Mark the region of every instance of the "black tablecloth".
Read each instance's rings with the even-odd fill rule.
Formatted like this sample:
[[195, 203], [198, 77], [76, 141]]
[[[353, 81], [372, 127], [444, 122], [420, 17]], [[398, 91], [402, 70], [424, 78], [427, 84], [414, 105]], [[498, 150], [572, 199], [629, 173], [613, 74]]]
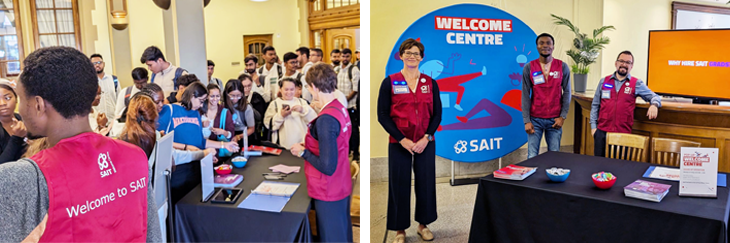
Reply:
[[[243, 193], [234, 204], [201, 203], [201, 186], [197, 187], [177, 203], [175, 210], [175, 229], [176, 241], [185, 242], [312, 242], [312, 237], [308, 217], [311, 199], [307, 193], [307, 188], [302, 159], [293, 156], [287, 151], [283, 151], [280, 156], [265, 155], [261, 157], [251, 157], [247, 164], [244, 168], [234, 168], [233, 173], [243, 175], [245, 180], [235, 188], [244, 188]], [[300, 172], [289, 175], [282, 181], [300, 183], [300, 186], [280, 213], [276, 213], [236, 208], [249, 194], [257, 186], [264, 180], [262, 174], [271, 172], [268, 168], [278, 164], [293, 166], [301, 166]]]
[[[651, 164], [556, 152], [549, 152], [518, 164], [525, 166], [537, 166], [539, 170], [523, 181], [516, 181], [496, 179], [491, 175], [480, 179], [469, 238], [469, 242], [693, 242], [727, 242], [728, 205], [728, 187], [718, 187], [717, 198], [678, 197], [678, 182], [641, 177]], [[625, 197], [622, 188], [638, 179], [671, 185], [670, 191], [660, 203]], [[601, 171], [611, 172], [618, 178], [613, 187], [607, 190], [598, 189], [592, 181], [590, 174]], [[567, 181], [561, 183], [550, 182], [544, 170], [553, 166], [572, 169]]]

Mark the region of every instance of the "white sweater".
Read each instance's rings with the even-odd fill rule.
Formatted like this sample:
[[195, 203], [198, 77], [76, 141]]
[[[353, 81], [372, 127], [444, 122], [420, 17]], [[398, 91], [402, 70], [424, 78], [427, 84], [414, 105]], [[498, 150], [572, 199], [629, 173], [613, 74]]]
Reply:
[[[303, 143], [307, 132], [307, 124], [317, 117], [317, 113], [310, 107], [304, 99], [298, 98], [290, 100], [285, 100], [278, 98], [272, 102], [271, 102], [265, 114], [264, 121], [265, 126], [272, 131], [272, 142], [279, 144], [289, 150], [295, 143]], [[281, 117], [281, 111], [284, 104], [288, 105], [292, 108], [297, 105], [302, 106], [302, 112], [291, 111], [291, 114], [286, 117]]]

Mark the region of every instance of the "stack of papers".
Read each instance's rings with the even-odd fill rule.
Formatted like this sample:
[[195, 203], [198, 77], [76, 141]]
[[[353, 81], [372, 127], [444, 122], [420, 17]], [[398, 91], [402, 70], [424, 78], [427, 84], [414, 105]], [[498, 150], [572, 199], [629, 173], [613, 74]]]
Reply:
[[277, 172], [285, 174], [297, 173], [299, 172], [301, 167], [299, 166], [288, 166], [281, 164], [275, 166], [269, 167], [273, 172]]
[[537, 169], [537, 167], [528, 167], [513, 165], [509, 165], [496, 171], [493, 174], [495, 178], [503, 179], [516, 180], [523, 180], [527, 177], [533, 174]]
[[656, 202], [660, 202], [670, 189], [671, 185], [662, 184], [640, 180], [636, 180], [636, 181], [624, 187], [625, 196], [640, 199]]

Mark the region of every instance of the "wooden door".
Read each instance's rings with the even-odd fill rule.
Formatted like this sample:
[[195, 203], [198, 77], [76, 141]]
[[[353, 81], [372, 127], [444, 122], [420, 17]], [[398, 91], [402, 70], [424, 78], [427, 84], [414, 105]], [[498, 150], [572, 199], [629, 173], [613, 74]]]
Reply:
[[355, 28], [351, 29], [328, 29], [325, 31], [326, 45], [324, 50], [323, 48], [324, 62], [331, 63], [330, 56], [330, 52], [334, 49], [341, 49], [347, 48], [351, 49], [353, 53], [352, 55], [354, 61], [354, 53], [356, 50], [356, 39]]
[[244, 51], [244, 58], [250, 54], [254, 54], [258, 59], [258, 65], [264, 65], [263, 52], [264, 47], [273, 45], [272, 38], [272, 34], [268, 34], [264, 35], [243, 35]]

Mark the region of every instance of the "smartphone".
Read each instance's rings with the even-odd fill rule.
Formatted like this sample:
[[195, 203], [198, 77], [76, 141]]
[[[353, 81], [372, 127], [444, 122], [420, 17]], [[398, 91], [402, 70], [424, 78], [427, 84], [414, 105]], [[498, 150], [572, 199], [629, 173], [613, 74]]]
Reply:
[[284, 178], [280, 176], [264, 175], [264, 178], [267, 180], [283, 180]]
[[282, 107], [282, 109], [287, 110], [291, 109], [289, 108], [291, 107], [287, 104], [283, 104]]
[[264, 176], [274, 176], [285, 177], [286, 175], [281, 173], [275, 172], [277, 173], [263, 173]]
[[225, 203], [232, 204], [236, 202], [236, 201], [240, 196], [243, 192], [243, 189], [237, 188], [220, 188], [214, 195], [212, 199], [211, 200], [212, 203]]

